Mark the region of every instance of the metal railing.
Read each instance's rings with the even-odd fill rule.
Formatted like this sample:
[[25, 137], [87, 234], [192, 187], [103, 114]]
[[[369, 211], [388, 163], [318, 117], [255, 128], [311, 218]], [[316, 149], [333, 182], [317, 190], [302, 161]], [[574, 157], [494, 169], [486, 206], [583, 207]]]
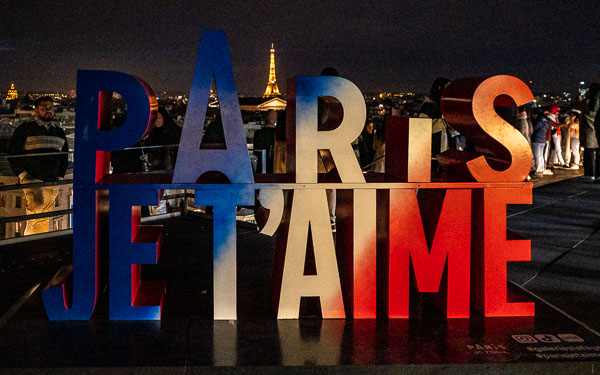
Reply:
[[[0, 240], [17, 237], [25, 238], [30, 236], [24, 234], [24, 228], [27, 221], [30, 220], [46, 218], [57, 218], [67, 215], [72, 215], [73, 211], [72, 208], [55, 210], [41, 213], [29, 214], [22, 214], [14, 215], [15, 211], [24, 212], [26, 205], [25, 197], [23, 193], [23, 189], [36, 189], [51, 186], [58, 186], [72, 189], [73, 179], [66, 179], [56, 181], [28, 183], [24, 184], [17, 183], [6, 185], [0, 184], [0, 194], [2, 201], [0, 208], [10, 215], [10, 211], [13, 211], [11, 216], [6, 216], [0, 217], [0, 226], [4, 226], [4, 230], [0, 231]], [[248, 148], [248, 152], [253, 170], [258, 173], [266, 173], [267, 150], [255, 150], [252, 148]], [[193, 192], [186, 191], [181, 193], [167, 194], [163, 195], [162, 200], [167, 201], [175, 199], [179, 200], [175, 209], [185, 215], [189, 208], [188, 199], [194, 199], [195, 196]], [[166, 149], [179, 146], [175, 145], [130, 147], [124, 150], [140, 150], [144, 156], [146, 150]], [[72, 224], [70, 217], [65, 227], [55, 230], [51, 225], [46, 233], [62, 231], [70, 231]], [[0, 158], [7, 160], [14, 157], [20, 157], [39, 156], [37, 155], [5, 155], [0, 154]], [[17, 208], [17, 203], [8, 201], [8, 198], [20, 197], [20, 204]], [[72, 202], [72, 190], [68, 197], [62, 196], [63, 199], [68, 199], [67, 202]], [[261, 170], [255, 171], [260, 158]], [[11, 227], [6, 224], [18, 223], [19, 224]], [[64, 154], [64, 152], [56, 152], [50, 154]], [[5, 176], [16, 180], [16, 176]], [[169, 171], [151, 171], [154, 172], [170, 172]], [[14, 192], [9, 195], [1, 193]], [[148, 173], [141, 170], [139, 173]], [[73, 151], [68, 151], [71, 156]], [[256, 151], [261, 152], [256, 156]], [[44, 152], [44, 156], [50, 155]], [[17, 194], [13, 193], [18, 190]]]
[[[12, 223], [21, 223], [31, 220], [45, 218], [55, 218], [72, 214], [72, 208], [69, 208], [41, 213], [13, 215], [13, 216], [0, 217], [0, 225], [6, 225]], [[49, 186], [62, 186], [72, 188], [73, 179], [66, 179], [57, 181], [28, 183], [24, 184], [0, 185], [0, 194], [11, 191], [27, 189], [43, 188]], [[253, 149], [249, 143], [248, 153], [252, 168], [255, 173], [267, 173], [267, 150], [261, 149]], [[189, 207], [188, 199], [196, 198], [193, 192], [185, 191], [181, 193], [167, 194], [162, 196], [161, 200], [166, 201], [176, 199], [180, 200], [176, 206], [179, 211], [185, 215]], [[143, 155], [147, 155], [146, 150], [167, 149], [179, 146], [175, 144], [173, 145], [151, 146], [139, 146], [126, 148], [125, 150], [140, 150]], [[1, 231], [6, 237], [6, 234], [24, 237], [22, 228], [10, 234], [10, 229]], [[173, 172], [168, 170], [152, 171], [148, 171], [145, 167], [144, 170], [136, 173], [156, 173]], [[386, 156], [384, 155], [362, 168], [365, 171], [370, 169], [377, 161]], [[25, 197], [21, 194], [21, 207], [13, 207], [16, 209], [23, 210], [25, 205]], [[72, 223], [69, 218], [66, 229], [70, 229]], [[57, 230], [49, 228], [47, 232], [53, 232], [63, 230], [62, 228]], [[72, 202], [72, 189], [67, 201]], [[0, 155], [6, 158], [22, 156], [14, 156]], [[8, 202], [4, 201], [4, 206], [0, 206], [0, 209], [5, 207]], [[260, 171], [256, 170], [260, 160]], [[53, 154], [64, 154], [61, 151]], [[71, 150], [69, 154], [74, 153]]]

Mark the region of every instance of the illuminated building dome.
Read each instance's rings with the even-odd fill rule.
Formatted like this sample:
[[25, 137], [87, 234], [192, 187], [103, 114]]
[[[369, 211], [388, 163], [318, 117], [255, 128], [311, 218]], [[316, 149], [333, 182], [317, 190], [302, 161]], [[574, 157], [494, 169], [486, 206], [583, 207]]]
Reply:
[[6, 100], [11, 100], [18, 99], [18, 91], [15, 89], [14, 84], [11, 84], [11, 88], [8, 91], [8, 93], [6, 97]]

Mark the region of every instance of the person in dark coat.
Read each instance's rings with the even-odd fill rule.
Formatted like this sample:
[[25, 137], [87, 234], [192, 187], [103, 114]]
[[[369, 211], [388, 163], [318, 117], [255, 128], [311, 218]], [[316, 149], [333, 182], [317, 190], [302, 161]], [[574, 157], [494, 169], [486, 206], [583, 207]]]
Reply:
[[[164, 107], [159, 107], [155, 122], [148, 136], [138, 143], [141, 148], [143, 156], [142, 159], [146, 166], [145, 170], [150, 172], [165, 171], [171, 171], [175, 168], [175, 164], [182, 130], [172, 119], [167, 111]], [[155, 213], [165, 213], [174, 208], [182, 204], [182, 200], [170, 199], [168, 201], [161, 199]], [[163, 194], [168, 195], [186, 192], [183, 190], [172, 190], [166, 189]], [[143, 215], [149, 214], [143, 207]]]
[[182, 129], [173, 121], [164, 107], [159, 107], [156, 120], [152, 129], [147, 137], [141, 142], [143, 146], [152, 146], [144, 151], [147, 155], [147, 160], [150, 171], [165, 170], [173, 170], [175, 165], [179, 142], [181, 137]]
[[584, 175], [593, 178], [600, 177], [600, 151], [599, 147], [600, 133], [600, 118], [597, 113], [600, 113], [600, 85], [597, 83], [592, 83], [589, 88], [582, 107], [582, 121], [580, 121], [580, 142], [582, 147], [584, 147], [583, 161], [584, 165]]
[[547, 119], [543, 114], [539, 114], [534, 124], [533, 131], [531, 138], [531, 142], [534, 159], [534, 163], [532, 167], [533, 177], [543, 177], [545, 169], [544, 148], [546, 144], [546, 132], [550, 129], [550, 125], [547, 120]]
[[362, 133], [359, 137], [359, 141], [358, 145], [360, 154], [360, 165], [363, 170], [369, 166], [368, 168], [371, 169], [369, 165], [373, 162], [375, 151], [373, 146], [374, 144], [374, 123], [370, 120], [366, 120]]
[[423, 114], [428, 117], [433, 119], [442, 117], [440, 106], [442, 93], [445, 87], [451, 82], [448, 78], [443, 77], [439, 77], [434, 80], [431, 87], [429, 96], [424, 101], [418, 115]]
[[[114, 151], [110, 152], [110, 161], [113, 174], [138, 173], [147, 170], [149, 166], [145, 162], [145, 156], [142, 150], [139, 146], [142, 141], [140, 141], [134, 145], [122, 150]], [[116, 115], [111, 124], [111, 128], [116, 128], [122, 125], [126, 119], [126, 115]]]
[[212, 144], [211, 148], [221, 148], [225, 149], [225, 140], [221, 115], [217, 114], [216, 118], [206, 126], [202, 139], [201, 144], [202, 142], [201, 149], [204, 144]]
[[263, 128], [256, 130], [253, 136], [253, 147], [255, 151], [254, 153], [258, 156], [258, 161], [256, 169], [257, 173], [262, 171], [262, 166], [265, 161], [262, 160], [262, 150], [266, 150], [266, 173], [273, 173], [273, 162], [275, 138], [275, 124], [277, 120], [277, 112], [271, 108], [265, 115], [265, 122]]

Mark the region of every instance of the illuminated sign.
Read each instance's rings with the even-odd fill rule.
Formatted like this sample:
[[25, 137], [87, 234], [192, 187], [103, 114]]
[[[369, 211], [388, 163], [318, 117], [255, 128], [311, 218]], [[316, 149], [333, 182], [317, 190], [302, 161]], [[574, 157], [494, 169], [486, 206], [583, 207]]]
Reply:
[[[452, 82], [444, 91], [441, 108], [447, 123], [475, 143], [475, 153], [450, 151], [438, 156], [449, 172], [445, 181], [431, 182], [431, 119], [386, 118], [386, 175], [364, 178], [350, 143], [360, 135], [367, 114], [362, 93], [351, 81], [338, 77], [294, 77], [287, 82], [287, 174], [262, 175], [258, 182], [252, 173], [226, 39], [222, 31], [203, 32], [174, 174], [166, 180], [155, 175], [109, 175], [110, 152], [134, 145], [150, 129], [158, 107], [152, 90], [141, 80], [120, 72], [78, 71], [75, 145], [72, 283], [46, 289], [42, 295], [50, 320], [86, 320], [91, 318], [101, 288], [108, 282], [110, 320], [159, 319], [164, 290], [163, 283], [142, 281], [140, 265], [157, 263], [163, 227], [140, 224], [140, 206], [157, 205], [159, 189], [195, 189], [196, 205], [214, 207], [213, 259], [214, 319], [237, 319], [235, 207], [253, 205], [256, 190], [270, 217], [261, 232], [278, 236], [272, 291], [278, 319], [298, 319], [301, 297], [320, 297], [323, 318], [375, 318], [379, 312], [390, 318], [408, 318], [412, 271], [418, 292], [439, 292], [444, 273], [447, 318], [468, 318], [472, 305], [487, 316], [534, 316], [534, 303], [507, 302], [507, 261], [530, 261], [530, 241], [509, 238], [506, 227], [506, 205], [531, 203], [531, 184], [523, 182], [532, 164], [531, 150], [521, 134], [497, 115], [493, 106], [524, 104], [534, 99], [528, 87], [515, 77], [467, 78]], [[226, 150], [200, 149], [201, 138], [213, 77], [218, 90]], [[118, 128], [110, 129], [112, 92], [118, 92], [127, 104], [127, 120]], [[341, 120], [337, 127], [319, 131], [318, 97], [330, 102], [329, 117]], [[330, 227], [326, 189], [337, 189], [337, 250]], [[317, 168], [319, 150], [329, 150], [337, 173], [319, 176]], [[309, 232], [312, 237], [316, 274], [304, 275], [304, 269]], [[227, 177], [229, 184], [216, 183], [205, 176], [216, 171]]]

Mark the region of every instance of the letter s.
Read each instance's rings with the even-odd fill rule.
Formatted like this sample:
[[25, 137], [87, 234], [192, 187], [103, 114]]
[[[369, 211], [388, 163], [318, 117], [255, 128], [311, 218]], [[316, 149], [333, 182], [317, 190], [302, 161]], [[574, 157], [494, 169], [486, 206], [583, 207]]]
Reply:
[[469, 155], [465, 152], [462, 156], [462, 163], [466, 164], [467, 176], [472, 178], [479, 182], [519, 182], [524, 180], [530, 170], [532, 162], [532, 153], [529, 144], [519, 131], [505, 121], [496, 112], [493, 106], [520, 106], [534, 100], [533, 96], [527, 85], [522, 81], [515, 77], [503, 75], [486, 78], [465, 78], [454, 81], [447, 86], [442, 95], [441, 108], [444, 118], [447, 123], [476, 144], [477, 155]]

